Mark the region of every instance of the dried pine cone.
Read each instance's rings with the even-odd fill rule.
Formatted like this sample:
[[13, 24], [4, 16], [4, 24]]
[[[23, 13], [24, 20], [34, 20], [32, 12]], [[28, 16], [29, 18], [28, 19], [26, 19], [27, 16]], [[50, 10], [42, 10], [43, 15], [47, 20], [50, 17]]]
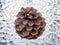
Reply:
[[24, 8], [21, 8], [21, 10], [17, 15], [17, 19], [15, 21], [15, 27], [16, 31], [20, 37], [21, 36], [23, 38], [31, 39], [35, 39], [43, 33], [45, 26], [46, 25], [45, 20], [41, 15], [38, 11], [37, 13], [37, 10], [32, 7], [28, 7]]

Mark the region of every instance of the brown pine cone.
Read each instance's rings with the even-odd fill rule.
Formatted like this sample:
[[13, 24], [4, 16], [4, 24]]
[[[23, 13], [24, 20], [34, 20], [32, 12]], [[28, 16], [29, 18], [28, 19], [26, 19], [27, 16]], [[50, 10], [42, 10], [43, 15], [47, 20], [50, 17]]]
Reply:
[[28, 7], [24, 8], [21, 8], [21, 11], [19, 13], [18, 11], [17, 18], [15, 21], [15, 25], [16, 33], [23, 38], [31, 39], [35, 39], [40, 36], [43, 32], [45, 28], [46, 25], [45, 20], [41, 15], [38, 11], [37, 13], [37, 10], [32, 7]]

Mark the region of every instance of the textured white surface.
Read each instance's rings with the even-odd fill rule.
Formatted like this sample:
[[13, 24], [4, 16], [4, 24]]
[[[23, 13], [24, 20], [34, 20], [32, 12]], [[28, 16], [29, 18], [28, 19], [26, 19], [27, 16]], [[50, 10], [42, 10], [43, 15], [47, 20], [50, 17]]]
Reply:
[[[29, 3], [29, 0], [1, 0], [2, 4], [2, 11], [1, 12], [3, 13], [0, 13], [0, 45], [60, 45], [60, 0], [32, 0], [32, 3], [31, 0], [30, 1]], [[45, 18], [46, 22], [46, 27], [44, 32], [38, 39], [32, 40], [23, 39], [16, 34], [14, 26], [14, 22], [16, 18], [17, 13], [19, 12], [21, 7], [27, 7], [27, 6], [36, 8], [40, 13], [41, 11], [42, 16]]]

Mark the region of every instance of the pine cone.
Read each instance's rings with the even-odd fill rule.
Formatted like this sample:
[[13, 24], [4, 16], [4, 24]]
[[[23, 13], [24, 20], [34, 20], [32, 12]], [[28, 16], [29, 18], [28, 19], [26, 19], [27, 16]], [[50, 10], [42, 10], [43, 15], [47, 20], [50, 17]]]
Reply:
[[15, 25], [16, 33], [23, 38], [31, 39], [35, 39], [40, 36], [43, 32], [45, 28], [46, 25], [45, 20], [41, 15], [38, 11], [37, 13], [37, 10], [32, 7], [28, 7], [24, 8], [21, 8], [21, 11], [19, 13], [18, 11], [17, 18], [15, 21]]

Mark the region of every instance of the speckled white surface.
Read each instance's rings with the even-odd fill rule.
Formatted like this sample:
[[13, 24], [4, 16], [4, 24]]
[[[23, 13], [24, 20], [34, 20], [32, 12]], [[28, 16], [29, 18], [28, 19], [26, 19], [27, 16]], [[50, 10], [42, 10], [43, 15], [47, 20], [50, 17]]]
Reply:
[[[60, 45], [60, 0], [31, 0], [33, 1], [29, 0], [1, 0], [2, 8], [1, 7], [0, 20], [0, 45]], [[14, 26], [14, 22], [16, 18], [17, 13], [19, 12], [21, 7], [27, 7], [27, 6], [36, 8], [40, 13], [41, 11], [42, 16], [44, 17], [46, 21], [46, 25], [44, 33], [37, 39], [33, 40], [31, 40], [23, 39], [16, 34]]]

